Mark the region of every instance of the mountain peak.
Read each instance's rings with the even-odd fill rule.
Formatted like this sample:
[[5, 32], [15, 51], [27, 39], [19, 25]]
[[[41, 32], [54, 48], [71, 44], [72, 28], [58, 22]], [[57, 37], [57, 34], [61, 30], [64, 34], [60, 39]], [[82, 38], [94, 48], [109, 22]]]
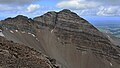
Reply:
[[[9, 21], [14, 20], [16, 21], [19, 20], [28, 20], [28, 17], [23, 15], [18, 15], [15, 17], [9, 17], [4, 20], [4, 21], [8, 21], [8, 22], [13, 23]], [[2, 19], [2, 21], [3, 21], [3, 20]]]
[[120, 52], [118, 48], [116, 48], [108, 38], [107, 36], [106, 36], [94, 27], [94, 26], [84, 19], [80, 17], [75, 13], [67, 9], [65, 9], [59, 12], [48, 12], [42, 16], [36, 17], [32, 20], [29, 20], [27, 17], [23, 16], [20, 15], [16, 17], [9, 20], [0, 21], [5, 24], [3, 28], [2, 28], [4, 32], [5, 37], [16, 42], [32, 47], [36, 50], [46, 54], [46, 55], [52, 57], [50, 58], [56, 59], [56, 63], [60, 63], [61, 67], [66, 68], [100, 68], [98, 67], [104, 68], [108, 68], [112, 67], [115, 68], [119, 68], [120, 57], [119, 54]]
[[66, 9], [61, 10], [63, 11], [58, 12], [58, 15], [63, 16], [63, 18], [71, 20], [81, 19], [81, 17], [74, 12], [70, 11], [72, 10]]
[[14, 18], [17, 18], [24, 19], [28, 19], [28, 17], [27, 16], [19, 15]]
[[71, 10], [67, 9], [63, 9], [63, 10], [59, 12], [71, 12]]
[[[89, 31], [96, 30], [94, 31], [98, 30], [87, 21], [78, 15], [74, 12], [70, 11], [72, 10], [66, 9], [64, 9], [58, 12], [52, 11], [48, 12], [45, 14], [44, 15], [33, 18], [34, 21], [38, 21], [43, 23], [53, 25], [57, 24], [59, 27], [60, 23], [62, 26], [66, 25], [64, 24], [69, 25], [73, 28], [73, 27], [76, 28], [81, 29], [81, 27], [83, 31], [84, 29], [87, 30], [91, 30]], [[63, 23], [64, 25], [62, 25]]]

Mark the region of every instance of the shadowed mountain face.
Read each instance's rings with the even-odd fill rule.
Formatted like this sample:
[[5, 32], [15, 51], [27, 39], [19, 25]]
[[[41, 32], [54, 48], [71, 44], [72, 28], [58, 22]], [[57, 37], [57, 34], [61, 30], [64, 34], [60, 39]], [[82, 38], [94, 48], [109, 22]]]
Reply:
[[105, 35], [100, 32], [92, 25], [85, 20], [69, 10], [66, 9], [59, 12], [53, 12], [55, 11], [49, 12], [39, 17], [35, 17], [33, 20], [26, 17], [20, 15], [14, 18], [9, 18], [1, 21], [3, 25], [2, 28], [4, 36], [9, 40], [31, 47], [37, 50], [38, 51], [40, 51], [50, 57], [55, 59], [58, 64], [60, 64], [60, 67], [63, 68], [120, 68], [120, 49], [113, 45], [108, 39]]

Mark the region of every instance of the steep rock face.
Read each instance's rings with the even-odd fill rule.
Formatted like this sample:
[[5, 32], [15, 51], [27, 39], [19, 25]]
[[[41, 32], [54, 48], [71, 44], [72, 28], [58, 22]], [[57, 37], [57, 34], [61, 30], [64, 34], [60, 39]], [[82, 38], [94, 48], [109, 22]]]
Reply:
[[40, 53], [35, 50], [24, 45], [18, 44], [19, 43], [14, 43], [11, 41], [9, 41], [2, 37], [0, 37], [0, 68], [57, 68], [53, 66], [55, 65], [51, 63], [53, 62], [50, 62], [50, 58], [49, 60], [48, 57], [41, 53]]
[[[49, 27], [50, 28], [44, 30], [47, 31], [49, 29], [51, 29], [51, 33], [48, 32], [43, 32], [42, 36], [42, 37], [39, 37], [46, 40], [48, 39], [45, 39], [46, 36], [49, 35], [48, 38], [49, 43], [48, 41], [44, 42], [49, 44], [46, 44], [55, 47], [54, 44], [56, 47], [57, 51], [54, 51], [58, 53], [57, 55], [63, 56], [63, 58], [57, 60], [61, 61], [61, 64], [63, 61], [66, 66], [70, 68], [81, 68], [79, 67], [87, 68], [87, 63], [89, 68], [96, 68], [101, 67], [109, 68], [109, 65], [111, 62], [108, 63], [108, 67], [106, 64], [106, 67], [103, 65], [104, 66], [98, 65], [102, 63], [101, 62], [96, 60], [95, 61], [91, 60], [89, 63], [87, 60], [85, 62], [85, 59], [91, 59], [95, 58], [95, 54], [100, 54], [101, 55], [104, 57], [108, 57], [105, 55], [111, 56], [119, 54], [120, 53], [115, 50], [117, 49], [114, 49], [111, 42], [101, 33], [93, 26], [87, 22], [87, 21], [82, 18], [81, 18], [76, 14], [72, 12], [69, 10], [64, 10], [54, 14], [57, 16], [54, 18], [53, 19], [50, 14], [53, 14], [49, 12], [46, 14], [44, 14], [48, 16], [42, 16], [34, 18], [35, 22], [36, 21], [42, 22], [49, 26], [53, 26], [53, 28]], [[52, 22], [52, 19], [55, 24], [56, 25], [51, 24], [49, 20], [47, 21], [48, 20], [42, 21], [47, 17], [52, 18], [51, 20]], [[94, 56], [92, 57], [90, 56], [91, 54], [92, 53], [96, 53], [91, 56]], [[56, 39], [54, 40], [53, 39], [54, 38], [53, 36], [54, 34]], [[93, 52], [87, 53], [92, 50]], [[59, 57], [55, 57], [56, 60]], [[96, 64], [91, 64], [92, 62]], [[117, 58], [119, 59], [118, 55]], [[56, 45], [55, 42], [55, 41], [56, 40]], [[91, 57], [87, 58], [89, 57], [87, 56], [89, 56]], [[107, 61], [104, 62], [107, 63]], [[43, 37], [44, 36], [45, 34], [45, 37]], [[51, 35], [49, 34], [53, 34]], [[86, 55], [87, 57], [85, 57]], [[101, 58], [100, 56], [99, 58]], [[52, 36], [52, 39], [51, 38]], [[61, 60], [62, 59], [64, 60]], [[65, 60], [67, 61], [64, 61]]]
[[41, 51], [45, 54], [55, 59], [56, 59], [57, 63], [61, 64], [61, 67], [64, 68], [119, 68], [120, 66], [120, 55], [119, 57], [120, 52], [118, 48], [117, 48], [110, 42], [106, 36], [100, 32], [92, 25], [85, 20], [69, 10], [66, 9], [59, 12], [49, 12], [41, 16], [37, 17], [36, 17], [32, 20], [33, 19], [29, 19], [23, 16], [19, 16], [1, 21], [3, 24], [3, 28], [2, 26], [3, 33], [7, 39], [12, 40], [19, 43], [32, 47], [39, 51]]

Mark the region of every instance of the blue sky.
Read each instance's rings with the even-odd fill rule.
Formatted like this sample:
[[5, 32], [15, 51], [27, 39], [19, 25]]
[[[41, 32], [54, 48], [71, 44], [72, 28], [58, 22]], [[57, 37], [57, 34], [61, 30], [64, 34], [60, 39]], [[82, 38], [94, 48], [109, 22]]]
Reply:
[[24, 15], [29, 17], [33, 17], [32, 18], [36, 16], [39, 16], [49, 11], [59, 11], [63, 9], [70, 9], [70, 10], [75, 12], [80, 16], [85, 18], [91, 22], [93, 23], [95, 21], [93, 20], [98, 21], [102, 21], [107, 19], [111, 20], [111, 19], [116, 21], [117, 19], [117, 22], [120, 18], [120, 0], [0, 0], [0, 20], [3, 19], [7, 18], [8, 17], [13, 17], [17, 15]]
[[120, 25], [120, 17], [118, 16], [81, 16], [92, 24], [96, 26], [96, 25], [101, 24], [113, 24]]

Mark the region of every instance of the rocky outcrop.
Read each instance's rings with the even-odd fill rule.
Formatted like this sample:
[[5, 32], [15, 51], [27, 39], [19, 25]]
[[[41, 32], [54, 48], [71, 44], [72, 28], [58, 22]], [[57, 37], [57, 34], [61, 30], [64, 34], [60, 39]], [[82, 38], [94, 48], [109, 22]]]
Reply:
[[12, 42], [14, 41], [9, 41], [2, 37], [0, 37], [0, 68], [56, 68], [54, 65], [56, 64], [52, 64], [51, 60], [50, 62], [51, 59], [43, 54], [39, 52], [38, 52], [32, 48], [27, 47], [27, 46], [16, 43]]
[[18, 43], [23, 44], [27, 46], [31, 47], [37, 50], [38, 51], [40, 51], [46, 55], [50, 57], [55, 59], [57, 64], [60, 64], [60, 67], [63, 68], [119, 68], [120, 66], [120, 50], [110, 41], [109, 41], [108, 37], [107, 37], [87, 21], [80, 17], [75, 13], [67, 9], [65, 9], [59, 12], [57, 12], [51, 11], [53, 12], [48, 12], [45, 14], [41, 16], [35, 17], [33, 20], [21, 15], [14, 18], [4, 19], [6, 20], [1, 21], [3, 25], [2, 27], [3, 33], [7, 39], [11, 40]]

